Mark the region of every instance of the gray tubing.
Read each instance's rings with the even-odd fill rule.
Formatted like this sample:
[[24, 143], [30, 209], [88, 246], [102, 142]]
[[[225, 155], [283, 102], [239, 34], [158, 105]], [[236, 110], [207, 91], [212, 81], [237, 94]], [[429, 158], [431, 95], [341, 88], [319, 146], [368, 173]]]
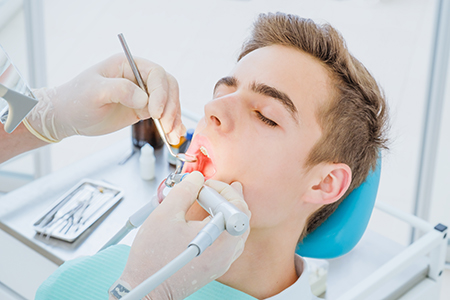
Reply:
[[99, 252], [113, 245], [115, 245], [121, 241], [127, 234], [135, 228], [135, 227], [131, 225], [129, 221], [127, 221], [127, 223], [100, 249]]
[[139, 300], [152, 291], [163, 282], [171, 276], [188, 263], [199, 254], [199, 249], [195, 246], [190, 246], [183, 252], [173, 260], [153, 275], [147, 279], [138, 286], [130, 291], [130, 293], [120, 299], [124, 300]]

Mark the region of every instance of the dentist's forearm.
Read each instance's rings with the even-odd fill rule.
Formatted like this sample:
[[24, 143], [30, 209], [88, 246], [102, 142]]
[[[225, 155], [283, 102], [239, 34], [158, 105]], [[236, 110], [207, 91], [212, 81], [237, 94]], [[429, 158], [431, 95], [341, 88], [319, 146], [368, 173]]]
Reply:
[[48, 144], [43, 141], [37, 138], [27, 130], [27, 129], [22, 122], [15, 130], [15, 131], [9, 134], [4, 131], [3, 124], [0, 124], [0, 164], [22, 153], [38, 148]]

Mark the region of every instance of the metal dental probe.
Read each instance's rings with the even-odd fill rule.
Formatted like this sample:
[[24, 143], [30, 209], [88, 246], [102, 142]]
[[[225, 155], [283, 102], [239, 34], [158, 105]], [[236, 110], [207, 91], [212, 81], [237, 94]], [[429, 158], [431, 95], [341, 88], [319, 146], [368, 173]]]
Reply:
[[[118, 36], [121, 43], [126, 56], [128, 60], [134, 75], [141, 89], [148, 94], [147, 90], [142, 79], [142, 77], [133, 58], [128, 46], [122, 33], [121, 32]], [[181, 161], [185, 162], [189, 162], [189, 163], [197, 161], [197, 158], [192, 156], [192, 159], [187, 158], [186, 155], [182, 156], [174, 154], [171, 148], [166, 134], [163, 128], [159, 119], [153, 119], [153, 120], [162, 139], [168, 150], [170, 155], [176, 158]]]

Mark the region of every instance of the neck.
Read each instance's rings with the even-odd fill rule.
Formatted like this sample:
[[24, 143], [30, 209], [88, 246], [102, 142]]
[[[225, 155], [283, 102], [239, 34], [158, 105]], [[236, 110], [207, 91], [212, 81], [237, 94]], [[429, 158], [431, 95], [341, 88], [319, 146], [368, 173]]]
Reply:
[[264, 299], [276, 295], [293, 284], [301, 274], [296, 274], [294, 261], [294, 257], [296, 242], [289, 242], [286, 234], [278, 234], [275, 232], [267, 233], [266, 230], [252, 230], [249, 237], [245, 245], [244, 251], [238, 259], [233, 263], [228, 271], [221, 277], [217, 281], [246, 293], [258, 299]]
[[[297, 244], [298, 238], [304, 225], [300, 220], [305, 220], [306, 217], [296, 215], [297, 223], [291, 222], [287, 222], [271, 228], [251, 228], [249, 236], [245, 244], [244, 250], [240, 257], [232, 264], [227, 272], [216, 280], [228, 286], [241, 291], [258, 299], [263, 299], [271, 297], [281, 292], [296, 282], [298, 278], [301, 274], [297, 274], [295, 268], [295, 251]], [[186, 214], [186, 220], [202, 220], [208, 215], [196, 202]], [[287, 220], [293, 220], [295, 217], [286, 217]]]

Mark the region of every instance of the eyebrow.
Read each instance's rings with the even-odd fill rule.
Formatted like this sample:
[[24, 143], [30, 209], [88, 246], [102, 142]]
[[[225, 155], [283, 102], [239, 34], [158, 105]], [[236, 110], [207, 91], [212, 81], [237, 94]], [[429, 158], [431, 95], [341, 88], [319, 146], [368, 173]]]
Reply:
[[215, 93], [217, 88], [221, 85], [225, 85], [231, 87], [237, 87], [238, 83], [237, 79], [235, 77], [227, 76], [228, 77], [224, 77], [220, 79], [219, 79], [215, 85], [213, 92]]
[[[253, 92], [270, 97], [280, 102], [288, 111], [296, 122], [298, 122], [297, 113], [297, 109], [292, 101], [287, 94], [275, 88], [262, 83], [253, 82], [250, 84], [250, 88]], [[239, 82], [236, 78], [231, 76], [227, 76], [219, 79], [214, 88], [214, 94], [216, 90], [220, 85], [225, 85], [231, 87], [237, 87]]]

